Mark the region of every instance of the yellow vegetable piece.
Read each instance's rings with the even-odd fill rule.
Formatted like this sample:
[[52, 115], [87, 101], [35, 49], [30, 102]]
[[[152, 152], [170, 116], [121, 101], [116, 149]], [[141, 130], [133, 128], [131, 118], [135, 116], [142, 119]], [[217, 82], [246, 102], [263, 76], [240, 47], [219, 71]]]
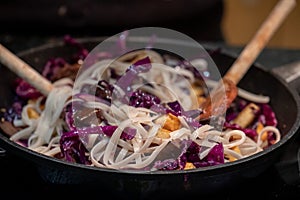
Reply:
[[[241, 152], [238, 146], [234, 146], [236, 147], [232, 147], [231, 149], [236, 152], [240, 154], [241, 154]], [[237, 160], [237, 158], [236, 158], [231, 155], [227, 155], [228, 158], [230, 162]]]
[[174, 115], [170, 113], [169, 113], [164, 124], [163, 128], [166, 129], [170, 131], [174, 131], [179, 129], [181, 125], [180, 120]]
[[[35, 104], [37, 100], [38, 99], [29, 99], [27, 102], [27, 104]], [[45, 104], [40, 104], [40, 109], [43, 110], [44, 110], [45, 106]]]
[[187, 162], [184, 168], [184, 170], [192, 169], [197, 168], [192, 164], [194, 163], [188, 162]]
[[163, 128], [160, 128], [158, 131], [156, 136], [163, 139], [167, 139], [170, 138], [170, 132], [172, 132], [168, 130]]
[[261, 131], [264, 127], [262, 123], [260, 122], [258, 122], [256, 129], [257, 134], [261, 132]]
[[37, 111], [32, 108], [28, 108], [27, 111], [27, 113], [30, 119], [35, 119], [39, 118], [40, 115], [39, 115]]
[[[260, 122], [259, 122], [256, 129], [257, 134], [259, 134], [264, 127], [262, 123]], [[261, 135], [261, 140], [264, 141], [266, 141], [268, 136], [268, 134], [269, 133], [265, 132]]]
[[262, 132], [261, 139], [262, 141], [266, 141], [268, 137], [268, 132], [266, 130], [263, 134]]

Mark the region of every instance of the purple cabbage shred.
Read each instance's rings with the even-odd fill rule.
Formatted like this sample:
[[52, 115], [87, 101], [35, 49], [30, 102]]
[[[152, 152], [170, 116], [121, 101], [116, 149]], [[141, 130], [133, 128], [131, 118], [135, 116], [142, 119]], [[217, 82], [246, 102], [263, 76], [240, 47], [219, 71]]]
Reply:
[[157, 96], [151, 94], [143, 91], [141, 90], [135, 90], [130, 97], [129, 101], [129, 105], [131, 106], [138, 107], [142, 107], [150, 109], [153, 105], [158, 104], [160, 104], [161, 101], [160, 100]]
[[193, 164], [196, 168], [216, 165], [224, 163], [224, 153], [223, 146], [221, 143], [216, 144], [211, 150], [206, 157], [201, 160], [199, 156], [199, 154], [202, 150], [203, 147], [199, 146], [198, 144], [191, 140], [182, 140], [180, 146], [181, 150], [181, 154], [179, 155], [177, 159], [168, 159], [161, 161], [156, 161], [154, 165], [154, 168], [161, 170], [173, 170], [178, 169], [183, 170], [188, 162]]
[[90, 161], [88, 160], [88, 156], [86, 156], [87, 150], [81, 141], [79, 137], [79, 135], [72, 131], [64, 133], [63, 133], [60, 139], [60, 147], [62, 155], [65, 160], [69, 162], [74, 162], [82, 164], [90, 164]]

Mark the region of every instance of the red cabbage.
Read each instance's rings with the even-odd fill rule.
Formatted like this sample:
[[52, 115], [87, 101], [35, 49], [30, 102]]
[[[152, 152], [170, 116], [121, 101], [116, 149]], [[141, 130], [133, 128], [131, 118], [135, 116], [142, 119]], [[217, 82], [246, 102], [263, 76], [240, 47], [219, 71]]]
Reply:
[[174, 101], [172, 102], [168, 102], [167, 105], [168, 105], [170, 109], [167, 110], [167, 113], [170, 113], [176, 116], [181, 116], [182, 114], [183, 109], [179, 103], [178, 101]]
[[166, 113], [170, 113], [176, 116], [182, 116], [186, 121], [192, 130], [194, 130], [200, 127], [201, 125], [198, 120], [194, 120], [199, 116], [200, 112], [200, 110], [194, 110], [184, 111], [184, 110], [178, 101], [173, 101], [175, 102], [171, 102], [167, 103], [167, 104], [170, 109], [167, 108], [166, 111]]
[[151, 62], [149, 57], [148, 56], [144, 58], [139, 60], [134, 63], [128, 68], [123, 76], [117, 81], [117, 85], [124, 90], [124, 92], [128, 94], [130, 91], [131, 93], [131, 86], [132, 82], [136, 79], [139, 73], [143, 73], [148, 72], [151, 68]]
[[262, 104], [260, 105], [261, 111], [261, 115], [259, 117], [261, 121], [264, 125], [271, 126], [277, 126], [278, 122], [274, 111], [272, 109], [270, 105], [266, 104]]
[[156, 161], [154, 164], [153, 168], [160, 170], [173, 170], [178, 169], [178, 164], [177, 160], [173, 159], [165, 159], [167, 160], [160, 161]]
[[16, 94], [20, 97], [24, 99], [35, 99], [43, 95], [37, 90], [29, 84], [29, 83], [22, 79], [18, 79], [17, 82], [16, 90]]
[[62, 155], [65, 160], [70, 162], [74, 162], [82, 164], [90, 164], [90, 162], [86, 153], [88, 152], [87, 150], [81, 141], [78, 134], [77, 134], [73, 131], [69, 131], [71, 132], [66, 132], [61, 135], [60, 142], [60, 147]]
[[58, 69], [64, 67], [67, 62], [62, 58], [58, 57], [59, 58], [50, 58], [46, 63], [42, 72], [42, 75], [47, 78], [47, 79], [52, 80], [53, 76], [56, 74]]
[[199, 167], [203, 167], [216, 165], [223, 164], [224, 162], [224, 149], [222, 143], [218, 143], [212, 148], [206, 157], [202, 160], [198, 162], [194, 162], [193, 164], [198, 168]]
[[153, 105], [158, 104], [160, 104], [160, 99], [156, 96], [147, 92], [145, 92], [141, 90], [136, 90], [138, 91], [134, 91], [130, 97], [129, 104], [131, 106], [138, 107], [142, 107], [150, 109]]
[[182, 146], [182, 154], [178, 157], [179, 168], [183, 170], [187, 162], [191, 162], [196, 168], [216, 165], [224, 163], [224, 152], [223, 145], [220, 143], [216, 144], [210, 151], [207, 156], [200, 160], [199, 153], [201, 152], [201, 148], [203, 148], [193, 141], [189, 140], [183, 140], [181, 144]]
[[[129, 140], [133, 139], [135, 137], [136, 133], [136, 129], [131, 128], [127, 127], [126, 127], [122, 133], [120, 138], [122, 139]], [[111, 137], [114, 132], [117, 128], [117, 126], [105, 125], [107, 126], [103, 126], [99, 127], [101, 128], [103, 133], [108, 136]]]

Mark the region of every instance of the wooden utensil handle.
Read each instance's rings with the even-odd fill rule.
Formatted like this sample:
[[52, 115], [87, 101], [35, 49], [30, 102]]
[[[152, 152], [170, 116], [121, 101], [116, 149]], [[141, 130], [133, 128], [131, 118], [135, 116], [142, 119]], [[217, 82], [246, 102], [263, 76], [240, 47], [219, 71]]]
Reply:
[[26, 63], [6, 48], [2, 45], [0, 43], [0, 62], [26, 81], [31, 85], [38, 90], [43, 94], [47, 96], [52, 89], [53, 89], [53, 85], [52, 84], [49, 80], [44, 77], [33, 68]]
[[280, 0], [273, 9], [267, 18], [263, 23], [250, 42], [246, 46], [243, 50], [240, 55], [231, 67], [225, 74], [224, 79], [230, 79], [234, 84], [238, 84], [240, 80], [248, 70], [264, 47], [281, 24], [287, 16], [296, 5], [296, 0]]

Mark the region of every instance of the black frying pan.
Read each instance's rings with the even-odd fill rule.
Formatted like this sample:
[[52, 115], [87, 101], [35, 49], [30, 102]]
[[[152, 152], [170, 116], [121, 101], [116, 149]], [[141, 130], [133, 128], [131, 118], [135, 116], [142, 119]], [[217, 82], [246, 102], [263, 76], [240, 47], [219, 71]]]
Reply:
[[[279, 121], [279, 128], [283, 135], [281, 141], [264, 151], [244, 159], [233, 162], [215, 166], [186, 171], [158, 171], [150, 174], [142, 173], [133, 174], [107, 169], [85, 166], [77, 164], [64, 162], [60, 160], [43, 155], [22, 147], [12, 142], [1, 132], [0, 135], [0, 146], [8, 152], [13, 154], [30, 162], [38, 171], [43, 180], [49, 184], [66, 185], [82, 185], [91, 187], [95, 189], [104, 191], [108, 194], [123, 197], [150, 197], [155, 194], [156, 197], [169, 198], [174, 195], [184, 194], [184, 196], [196, 194], [203, 195], [210, 194], [225, 190], [259, 175], [274, 164], [297, 135], [297, 131], [300, 125], [300, 101], [295, 89], [289, 85], [281, 78], [273, 72], [267, 71], [257, 64], [254, 64], [240, 82], [239, 86], [255, 93], [262, 93], [271, 97], [271, 105], [274, 109]], [[70, 47], [66, 47], [61, 43], [55, 43], [31, 49], [19, 54], [21, 58], [31, 65], [40, 69], [50, 57], [55, 57], [59, 56], [66, 57], [77, 51]], [[13, 98], [13, 93], [10, 86], [16, 75], [4, 67], [0, 67], [0, 74], [2, 74], [0, 81], [0, 96], [6, 98], [1, 98], [0, 107], [8, 106]], [[236, 57], [222, 51], [212, 54], [213, 60], [220, 69], [221, 73], [224, 74], [234, 61]], [[100, 38], [90, 38], [78, 40], [86, 47], [90, 49], [94, 48], [102, 39]], [[208, 50], [215, 50], [208, 46], [203, 46]], [[192, 48], [184, 45], [182, 48]], [[173, 45], [183, 45], [175, 43]]]

